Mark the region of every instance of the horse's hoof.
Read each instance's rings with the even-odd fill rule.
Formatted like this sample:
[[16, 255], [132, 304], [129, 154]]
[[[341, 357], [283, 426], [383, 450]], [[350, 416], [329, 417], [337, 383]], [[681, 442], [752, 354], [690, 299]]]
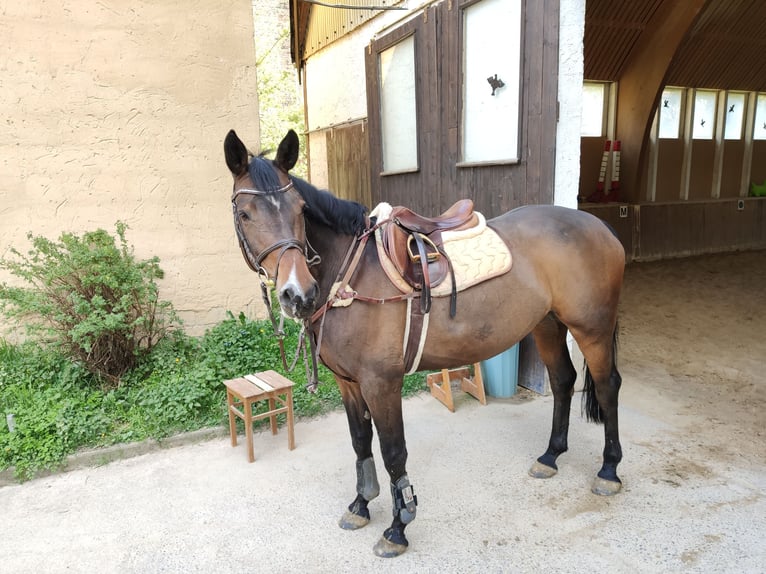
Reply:
[[349, 530], [356, 530], [364, 527], [370, 522], [370, 518], [361, 516], [348, 511], [346, 511], [339, 521], [339, 525], [342, 529]]
[[537, 478], [551, 478], [557, 474], [557, 469], [541, 463], [539, 461], [535, 461], [528, 471], [530, 476]]
[[600, 477], [596, 477], [591, 490], [594, 494], [602, 496], [611, 496], [620, 492], [622, 484], [618, 481], [613, 481], [604, 479]]
[[384, 537], [381, 537], [379, 541], [375, 545], [373, 550], [376, 556], [384, 558], [393, 558], [402, 555], [407, 549], [409, 545], [393, 543]]

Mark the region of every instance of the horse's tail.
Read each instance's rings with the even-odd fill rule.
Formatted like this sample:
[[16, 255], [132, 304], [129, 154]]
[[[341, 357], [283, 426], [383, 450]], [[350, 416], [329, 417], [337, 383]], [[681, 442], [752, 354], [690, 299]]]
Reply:
[[[604, 414], [602, 409], [597, 400], [595, 386], [595, 382], [586, 361], [585, 365], [584, 390], [582, 400], [582, 409], [588, 421], [598, 423], [604, 422]], [[616, 324], [612, 338], [612, 367], [616, 364], [617, 358], [618, 334], [618, 327]]]

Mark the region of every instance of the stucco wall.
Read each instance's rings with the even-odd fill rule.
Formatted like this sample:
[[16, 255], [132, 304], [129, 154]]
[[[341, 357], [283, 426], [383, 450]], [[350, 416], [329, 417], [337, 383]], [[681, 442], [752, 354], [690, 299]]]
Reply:
[[140, 259], [158, 255], [166, 275], [161, 284], [161, 297], [172, 301], [190, 332], [198, 333], [225, 317], [225, 310], [254, 314], [260, 311], [259, 291], [241, 257], [234, 235], [229, 200], [231, 179], [223, 159], [222, 142], [227, 130], [234, 127], [251, 147], [258, 148], [258, 111], [255, 76], [252, 8], [250, 0], [234, 0], [223, 3], [210, 0], [63, 1], [29, 0], [0, 4], [0, 256], [11, 246], [26, 251], [28, 231], [55, 239], [64, 230], [78, 233], [100, 227], [112, 231], [117, 219], [129, 224], [127, 236]]

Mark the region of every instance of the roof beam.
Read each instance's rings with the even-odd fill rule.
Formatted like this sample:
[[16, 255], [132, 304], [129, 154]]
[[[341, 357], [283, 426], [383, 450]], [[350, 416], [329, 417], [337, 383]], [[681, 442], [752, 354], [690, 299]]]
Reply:
[[622, 150], [621, 159], [622, 193], [625, 201], [638, 202], [643, 184], [642, 177], [648, 156], [648, 138], [654, 111], [663, 88], [667, 70], [682, 41], [709, 0], [687, 0], [680, 2], [673, 0], [664, 0], [647, 24], [646, 28], [634, 46], [619, 79], [616, 125], [616, 138], [621, 140]]

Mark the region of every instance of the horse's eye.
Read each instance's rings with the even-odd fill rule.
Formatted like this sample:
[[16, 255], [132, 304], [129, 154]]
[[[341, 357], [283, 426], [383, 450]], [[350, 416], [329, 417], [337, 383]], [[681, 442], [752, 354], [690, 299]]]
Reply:
[[246, 221], [248, 221], [250, 218], [248, 214], [244, 211], [239, 210], [241, 211], [238, 212], [238, 216], [241, 220]]

